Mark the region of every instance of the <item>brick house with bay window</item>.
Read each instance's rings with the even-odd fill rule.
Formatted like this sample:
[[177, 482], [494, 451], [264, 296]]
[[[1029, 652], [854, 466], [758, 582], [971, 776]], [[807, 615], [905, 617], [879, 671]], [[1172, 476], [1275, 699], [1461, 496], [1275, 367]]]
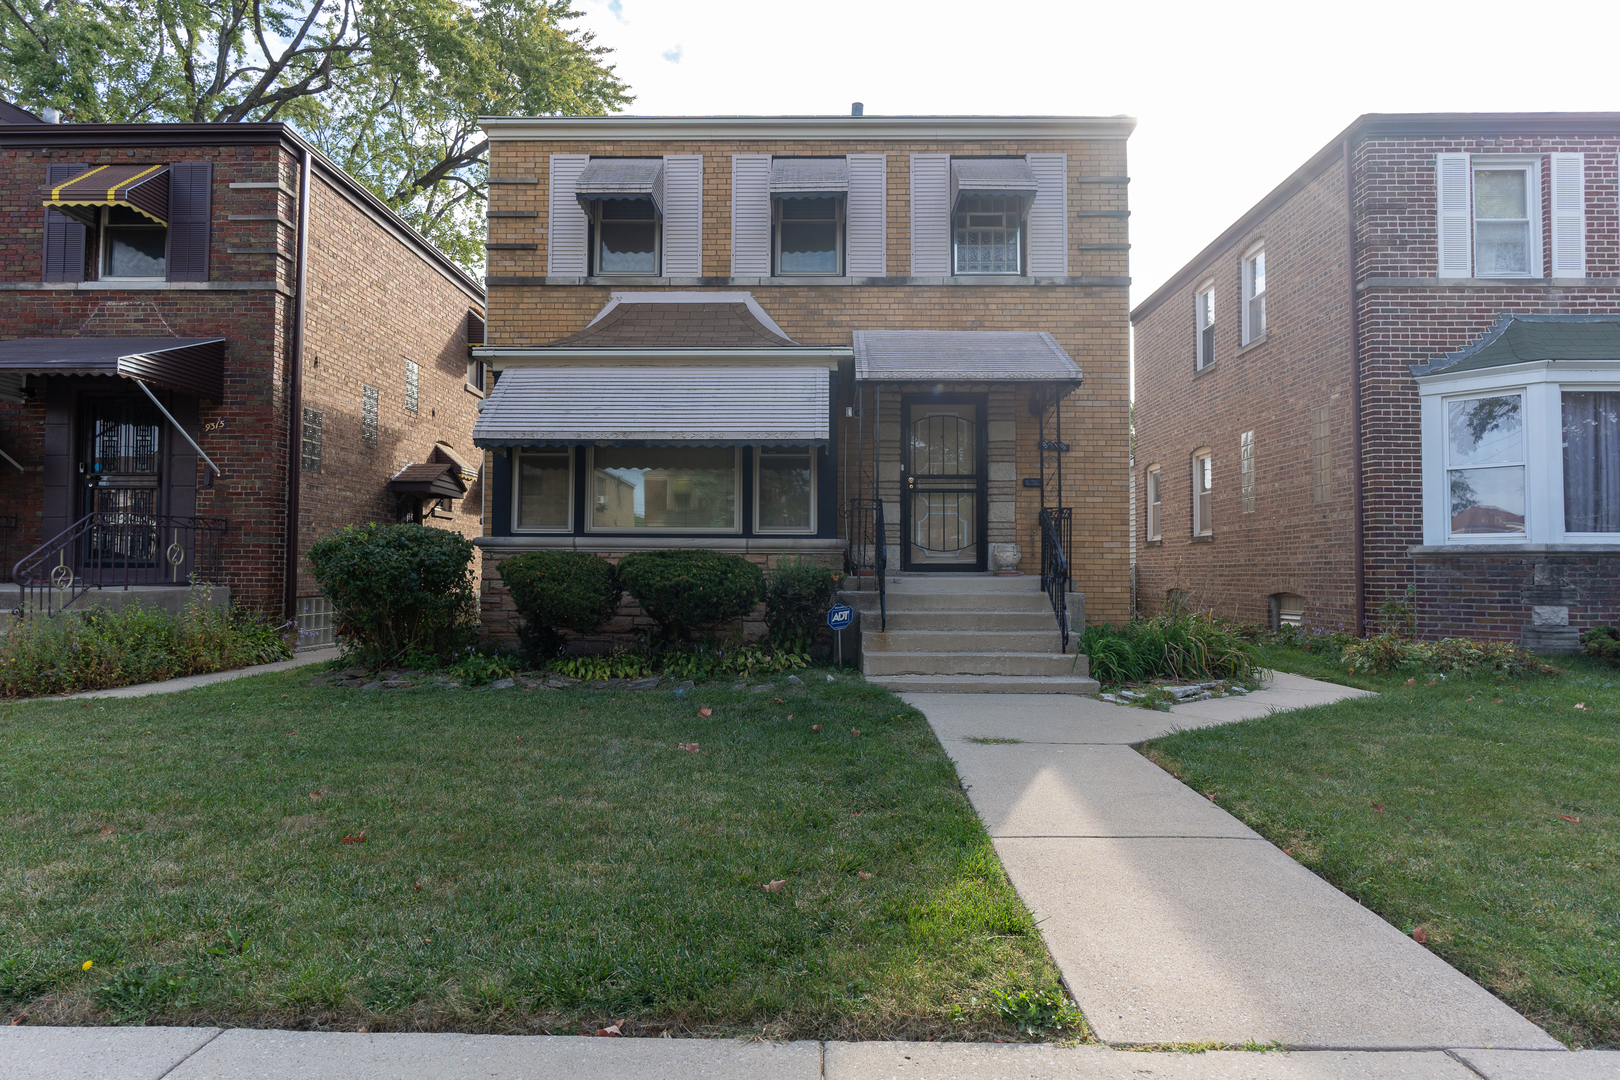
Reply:
[[476, 536], [482, 491], [471, 430], [483, 391], [468, 363], [468, 341], [481, 338], [484, 289], [285, 124], [51, 124], [9, 105], [0, 112], [0, 244], [8, 255], [0, 286], [0, 466], [7, 515], [0, 518], [6, 573], [18, 562], [35, 587], [14, 598], [57, 608], [84, 589], [135, 587], [158, 603], [196, 574], [260, 609], [300, 616], [307, 627], [330, 636], [322, 602], [302, 555], [313, 541], [349, 522], [417, 520]]
[[1514, 640], [1549, 652], [1574, 648], [1581, 629], [1620, 617], [1620, 131], [1620, 114], [1369, 114], [1357, 120], [1132, 311], [1137, 369], [1138, 590], [1144, 610], [1183, 600], [1244, 620], [1363, 630], [1410, 610], [1421, 637], [1468, 636]]

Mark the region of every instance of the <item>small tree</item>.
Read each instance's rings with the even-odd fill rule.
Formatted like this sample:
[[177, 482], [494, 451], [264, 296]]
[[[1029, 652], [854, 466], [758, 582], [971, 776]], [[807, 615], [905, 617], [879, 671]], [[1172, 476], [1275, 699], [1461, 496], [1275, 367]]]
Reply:
[[345, 638], [347, 648], [360, 662], [378, 665], [393, 663], [412, 650], [447, 655], [465, 645], [473, 638], [477, 609], [470, 569], [473, 545], [459, 533], [411, 524], [394, 525], [370, 524], [347, 526], [312, 546], [308, 556], [316, 579], [333, 606], [339, 635]]

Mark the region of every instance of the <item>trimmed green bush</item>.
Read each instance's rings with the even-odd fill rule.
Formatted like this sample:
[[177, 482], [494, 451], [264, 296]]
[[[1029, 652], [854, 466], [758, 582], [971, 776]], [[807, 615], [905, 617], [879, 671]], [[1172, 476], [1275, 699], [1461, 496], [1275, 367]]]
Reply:
[[348, 526], [312, 545], [308, 557], [317, 581], [332, 604], [346, 652], [357, 662], [379, 666], [392, 663], [412, 650], [444, 656], [468, 643], [475, 632], [477, 605], [470, 569], [474, 547], [462, 534], [415, 524], [386, 525], [370, 523]]
[[1610, 661], [1620, 661], [1620, 634], [1614, 626], [1600, 625], [1583, 632], [1580, 637], [1583, 652], [1587, 655]]
[[524, 645], [533, 655], [551, 657], [563, 643], [562, 629], [584, 634], [597, 632], [613, 616], [623, 592], [615, 566], [605, 559], [591, 553], [564, 551], [536, 551], [502, 561], [498, 570], [523, 620], [519, 631]]
[[1079, 637], [1076, 651], [1088, 657], [1092, 676], [1106, 683], [1138, 683], [1157, 678], [1253, 681], [1261, 674], [1253, 647], [1235, 629], [1198, 612], [1176, 615], [1165, 614], [1117, 626], [1091, 625]]
[[739, 556], [698, 549], [639, 552], [625, 556], [618, 565], [619, 581], [635, 596], [648, 615], [657, 622], [665, 638], [686, 639], [694, 629], [738, 618], [749, 611], [763, 597], [764, 576], [758, 567]]
[[841, 575], [831, 569], [802, 560], [788, 560], [781, 563], [769, 577], [765, 587], [766, 620], [769, 644], [797, 652], [807, 652], [823, 626], [826, 612], [840, 584]]

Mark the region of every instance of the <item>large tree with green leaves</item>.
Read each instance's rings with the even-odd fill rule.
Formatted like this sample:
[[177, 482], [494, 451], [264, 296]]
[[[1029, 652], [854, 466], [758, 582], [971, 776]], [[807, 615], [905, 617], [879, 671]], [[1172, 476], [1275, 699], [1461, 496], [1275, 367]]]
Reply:
[[474, 273], [482, 267], [488, 145], [476, 123], [477, 115], [603, 114], [632, 100], [591, 34], [572, 27], [572, 0], [0, 0], [0, 95], [35, 111], [52, 106], [73, 122], [185, 121], [190, 122], [286, 121], [385, 200], [414, 226]]

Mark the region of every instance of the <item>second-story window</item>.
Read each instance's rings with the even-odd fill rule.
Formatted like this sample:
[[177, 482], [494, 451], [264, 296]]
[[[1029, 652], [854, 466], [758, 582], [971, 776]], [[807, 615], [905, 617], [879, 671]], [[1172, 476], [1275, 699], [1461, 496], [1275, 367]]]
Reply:
[[151, 278], [162, 279], [166, 273], [167, 227], [127, 206], [115, 205], [102, 208], [101, 232], [102, 236], [101, 273], [103, 277]]
[[839, 276], [842, 272], [845, 198], [841, 196], [828, 195], [812, 197], [777, 197], [772, 200], [775, 264], [773, 271], [776, 276]]
[[[1473, 171], [1474, 191], [1475, 264], [1478, 276], [1530, 276], [1532, 272], [1531, 246], [1530, 195], [1532, 187], [1532, 167], [1527, 164], [1477, 167]], [[1539, 277], [1540, 267], [1536, 266], [1533, 271]]]
[[1242, 267], [1243, 310], [1243, 343], [1247, 345], [1266, 334], [1266, 254], [1263, 247], [1256, 247], [1244, 256]]
[[593, 201], [592, 225], [595, 238], [593, 257], [595, 275], [658, 276], [660, 227], [656, 206], [650, 197], [638, 198], [606, 198]]
[[953, 252], [955, 273], [960, 275], [983, 274], [1021, 274], [1023, 262], [1023, 228], [1022, 201], [1015, 193], [961, 196], [953, 221]]
[[1195, 369], [1200, 370], [1214, 362], [1215, 325], [1213, 285], [1208, 285], [1195, 294], [1195, 324], [1196, 328], [1195, 359]]

